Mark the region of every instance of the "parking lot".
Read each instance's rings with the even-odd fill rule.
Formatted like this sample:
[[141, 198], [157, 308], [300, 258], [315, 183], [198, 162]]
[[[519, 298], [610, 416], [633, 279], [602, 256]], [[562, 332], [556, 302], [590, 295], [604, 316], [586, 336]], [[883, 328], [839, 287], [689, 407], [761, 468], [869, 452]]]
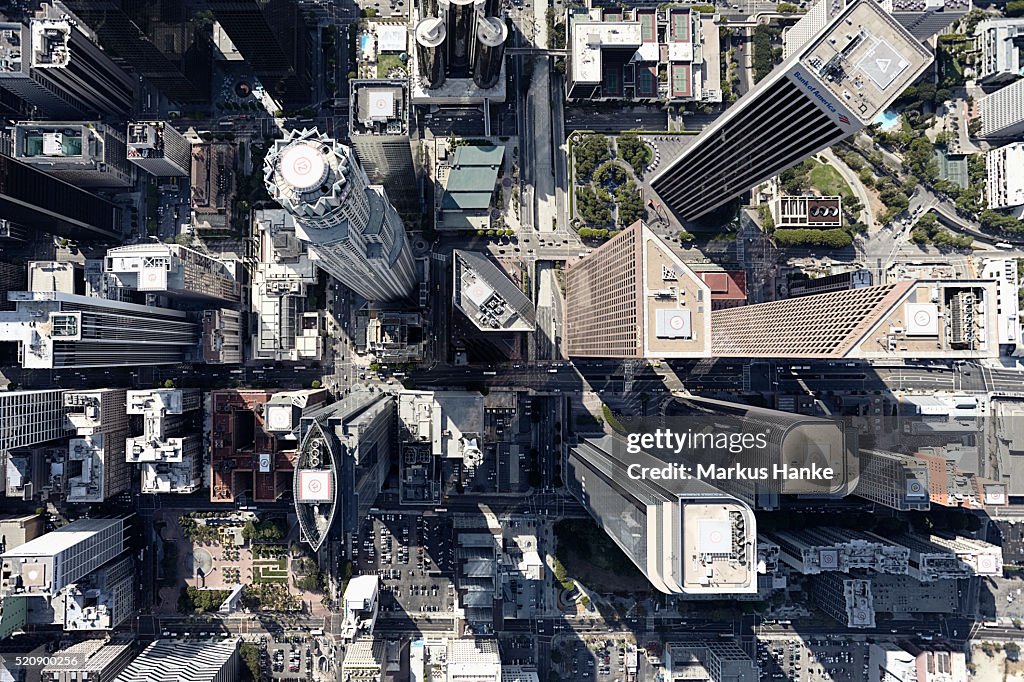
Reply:
[[357, 572], [363, 574], [377, 574], [381, 579], [381, 607], [383, 612], [434, 613], [451, 613], [453, 606], [454, 589], [450, 578], [453, 556], [450, 525], [440, 517], [380, 512], [365, 518], [358, 544]]
[[757, 644], [758, 663], [762, 672], [762, 680], [783, 680], [795, 682], [854, 682], [867, 677], [867, 646], [862, 642], [844, 639], [811, 639], [807, 640], [776, 638], [760, 638]]
[[283, 680], [294, 679], [302, 680], [327, 679], [332, 676], [329, 671], [326, 643], [315, 637], [311, 638], [297, 636], [289, 637], [278, 635], [269, 642], [265, 636], [260, 641], [260, 659], [261, 669], [269, 671], [273, 679]]
[[625, 660], [627, 641], [615, 639], [589, 639], [585, 641], [575, 640], [557, 647], [558, 655], [553, 657], [553, 661], [560, 664], [563, 672], [562, 676], [575, 680], [596, 680], [600, 682], [609, 682], [626, 679]]

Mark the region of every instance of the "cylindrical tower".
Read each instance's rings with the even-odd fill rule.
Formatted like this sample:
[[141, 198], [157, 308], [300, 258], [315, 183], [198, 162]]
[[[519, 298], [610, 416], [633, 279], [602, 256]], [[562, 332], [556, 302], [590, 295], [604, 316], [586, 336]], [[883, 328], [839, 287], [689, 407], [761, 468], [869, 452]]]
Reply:
[[418, 19], [421, 20], [439, 16], [438, 4], [438, 0], [420, 0], [419, 5], [419, 14]]
[[508, 28], [502, 19], [498, 17], [485, 17], [478, 20], [473, 63], [473, 79], [475, 84], [482, 89], [489, 89], [497, 85], [501, 76], [505, 45], [508, 34]]
[[295, 219], [297, 236], [307, 242], [320, 267], [369, 301], [387, 301], [408, 297], [416, 282], [415, 268], [401, 219], [379, 186], [370, 186], [366, 175], [357, 162], [352, 150], [314, 129], [294, 130], [282, 140], [277, 140], [265, 159], [264, 172], [268, 192]]
[[478, 13], [476, 5], [483, 0], [442, 0], [439, 7], [446, 17], [447, 38], [449, 66], [455, 69], [465, 69], [469, 67], [473, 41], [475, 36]]
[[445, 66], [446, 62], [444, 44], [446, 33], [444, 19], [433, 17], [420, 21], [416, 28], [416, 45], [419, 75], [425, 86], [429, 89], [437, 88], [445, 82]]

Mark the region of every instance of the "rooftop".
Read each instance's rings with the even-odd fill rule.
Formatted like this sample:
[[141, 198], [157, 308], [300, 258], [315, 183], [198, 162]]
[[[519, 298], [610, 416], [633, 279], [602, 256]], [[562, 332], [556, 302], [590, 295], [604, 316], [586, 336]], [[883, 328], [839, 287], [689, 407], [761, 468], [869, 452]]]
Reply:
[[505, 146], [481, 146], [463, 145], [456, 148], [448, 175], [441, 206], [442, 210], [457, 211], [480, 211], [489, 209], [504, 156]]
[[536, 310], [531, 300], [500, 269], [485, 256], [476, 252], [455, 250], [454, 304], [481, 331], [534, 331], [536, 322]]

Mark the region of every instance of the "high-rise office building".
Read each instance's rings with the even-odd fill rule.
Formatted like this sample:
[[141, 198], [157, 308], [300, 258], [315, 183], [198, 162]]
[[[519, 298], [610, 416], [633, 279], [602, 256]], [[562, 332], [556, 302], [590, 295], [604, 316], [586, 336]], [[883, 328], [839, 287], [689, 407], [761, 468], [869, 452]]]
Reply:
[[79, 187], [90, 188], [122, 188], [131, 186], [133, 176], [133, 168], [126, 158], [126, 144], [122, 133], [102, 123], [72, 123], [22, 122], [13, 127], [14, 158], [41, 171]]
[[899, 453], [875, 450], [861, 450], [858, 457], [860, 474], [854, 494], [868, 500], [899, 511], [928, 511], [930, 507], [928, 472], [928, 463], [916, 457]]
[[566, 268], [566, 342], [569, 355], [574, 357], [667, 358], [706, 357], [711, 347], [711, 298], [709, 288], [679, 257], [673, 250], [639, 220], [586, 257]]
[[130, 162], [155, 176], [189, 176], [192, 162], [191, 145], [181, 134], [170, 125], [161, 121], [129, 122], [127, 129], [127, 157]]
[[304, 411], [299, 426], [299, 449], [295, 467], [293, 490], [296, 511], [303, 539], [317, 551], [328, 538], [348, 539], [357, 532], [359, 523], [369, 510], [380, 491], [389, 467], [395, 432], [396, 408], [393, 396], [360, 390], [349, 394], [339, 402]]
[[7, 299], [8, 292], [25, 290], [27, 287], [27, 270], [24, 263], [19, 263], [0, 261], [0, 311], [7, 310], [15, 310], [14, 304]]
[[130, 638], [105, 640], [101, 639], [89, 639], [58, 651], [41, 671], [41, 682], [113, 682], [114, 678], [130, 663], [134, 655], [134, 642]]
[[351, 149], [316, 131], [307, 129], [293, 131], [285, 139], [276, 141], [273, 149], [267, 154], [264, 169], [268, 191], [294, 218], [298, 237], [307, 242], [322, 269], [367, 300], [380, 302], [406, 298], [414, 290], [416, 273], [404, 226], [382, 187], [370, 185], [368, 178], [355, 159]]
[[0, 392], [0, 453], [11, 449], [41, 444], [67, 436], [71, 430], [71, 425], [65, 420], [64, 389], [46, 389], [44, 390], [16, 390]]
[[37, 234], [55, 234], [80, 239], [120, 240], [122, 212], [120, 207], [109, 201], [6, 155], [0, 154], [0, 214], [7, 220]]
[[717, 357], [866, 358], [981, 358], [998, 356], [996, 289], [994, 282], [983, 280], [920, 280], [906, 281], [751, 305], [711, 313], [711, 355]]
[[25, 368], [41, 368], [98, 367], [173, 364], [184, 362], [198, 351], [200, 329], [181, 311], [57, 292], [15, 292], [9, 295], [18, 303], [16, 312], [0, 312], [0, 341], [18, 342], [21, 365]]
[[995, 210], [1009, 208], [1024, 205], [1024, 142], [1016, 142], [990, 150], [986, 156], [987, 183], [986, 188], [988, 207]]
[[[680, 397], [667, 405], [664, 417], [676, 427], [703, 434], [705, 439], [678, 453], [663, 453], [652, 449], [651, 454], [684, 462], [695, 472], [697, 467], [723, 467], [723, 453], [717, 448], [699, 446], [708, 436], [724, 429], [744, 436], [747, 445], [729, 450], [728, 465], [750, 471], [765, 471], [761, 477], [716, 477], [716, 486], [759, 510], [779, 508], [781, 495], [798, 495], [823, 498], [838, 498], [849, 494], [857, 482], [856, 434], [846, 428], [840, 421], [797, 414], [739, 403], [694, 396]], [[780, 475], [779, 468], [805, 470], [812, 467], [822, 470], [831, 469], [831, 476], [817, 478]]]
[[667, 462], [643, 452], [628, 453], [626, 442], [612, 435], [597, 439], [587, 439], [570, 449], [565, 464], [567, 490], [587, 509], [596, 522], [636, 565], [658, 591], [669, 594], [735, 594], [757, 592], [756, 555], [756, 520], [751, 510], [741, 501], [696, 478], [659, 480], [634, 475], [634, 471], [664, 470]]
[[979, 135], [987, 139], [1014, 139], [1024, 132], [1024, 79], [1020, 79], [978, 99], [978, 107], [982, 126]]
[[107, 519], [85, 518], [69, 524], [4, 553], [0, 570], [0, 596], [53, 596], [67, 586], [78, 581], [124, 552], [127, 547], [129, 518]]
[[236, 277], [237, 262], [219, 260], [188, 247], [174, 244], [153, 243], [122, 246], [109, 249], [106, 254], [104, 271], [113, 278], [116, 286], [125, 287], [148, 293], [161, 293], [170, 296], [201, 300], [237, 303], [240, 299], [240, 284]]
[[477, 86], [483, 89], [489, 89], [494, 87], [501, 76], [504, 59], [504, 50], [508, 35], [508, 29], [501, 17], [484, 17], [479, 20], [476, 30], [473, 59], [473, 79]]
[[202, 436], [193, 421], [201, 407], [200, 393], [198, 389], [147, 389], [127, 391], [127, 414], [143, 416], [143, 433], [126, 439], [124, 446], [126, 463], [141, 465], [141, 489], [143, 493], [192, 493], [202, 486]]
[[933, 58], [929, 51], [877, 3], [865, 0], [846, 7], [813, 41], [776, 68], [699, 135], [690, 146], [652, 178], [651, 186], [667, 207], [683, 219], [694, 220], [718, 208], [749, 189], [864, 128], [924, 71]]
[[222, 640], [190, 641], [159, 639], [150, 644], [115, 678], [114, 682], [234, 682], [239, 679], [242, 664], [239, 652], [240, 638]]
[[360, 165], [366, 173], [371, 183], [383, 186], [388, 197], [399, 211], [419, 215], [421, 206], [419, 185], [412, 154], [412, 144], [409, 137], [409, 122], [411, 107], [407, 82], [392, 80], [349, 80], [350, 102], [355, 102], [355, 107], [350, 107], [349, 136]]
[[1005, 84], [1024, 77], [1024, 51], [1021, 46], [1024, 42], [1024, 19], [1018, 18], [1009, 19], [990, 19], [979, 22], [975, 29], [976, 44], [981, 51], [981, 58], [977, 64], [977, 75], [979, 82], [986, 85]]
[[212, 44], [207, 27], [194, 20], [194, 10], [185, 3], [174, 0], [151, 0], [139, 3], [116, 0], [61, 0], [80, 22], [94, 30], [100, 44], [111, 54], [127, 64], [171, 101], [179, 103], [209, 102], [211, 95]]
[[[912, 36], [922, 42], [944, 30], [971, 9], [970, 0], [878, 0], [878, 5], [909, 31]], [[783, 35], [783, 58], [785, 59], [796, 52], [830, 24], [833, 17], [844, 8], [853, 3], [854, 0], [820, 0], [812, 5], [795, 24], [786, 29]]]
[[69, 442], [64, 474], [67, 487], [66, 500], [70, 503], [100, 503], [130, 489], [130, 470], [125, 455], [125, 440], [127, 433], [126, 393], [124, 389], [98, 389], [81, 391], [68, 391], [64, 397], [67, 416], [76, 433]]
[[312, 97], [313, 29], [308, 26], [302, 3], [291, 0], [209, 0], [208, 5], [220, 25], [271, 96], [285, 107], [297, 108], [309, 105]]
[[17, 96], [42, 116], [69, 119], [127, 115], [134, 107], [135, 83], [94, 41], [95, 37], [85, 26], [50, 6], [43, 5], [43, 9], [25, 25], [14, 23], [0, 24], [0, 53], [4, 58], [0, 63], [0, 86]]
[[443, 18], [433, 16], [429, 16], [418, 23], [415, 30], [416, 52], [419, 68], [419, 76], [427, 89], [435, 89], [444, 84], [447, 72], [446, 64], [447, 60], [447, 54], [445, 50], [446, 30], [446, 25]]
[[453, 304], [482, 332], [532, 331], [536, 329], [537, 310], [531, 299], [495, 264], [483, 254], [471, 251], [453, 250]]
[[669, 674], [667, 680], [703, 679], [709, 682], [757, 682], [761, 679], [759, 668], [735, 641], [708, 638], [695, 641], [665, 642], [663, 660], [665, 669]]
[[790, 281], [789, 287], [789, 297], [793, 298], [810, 295], [843, 291], [867, 287], [873, 284], [871, 271], [864, 269], [858, 269], [815, 278]]

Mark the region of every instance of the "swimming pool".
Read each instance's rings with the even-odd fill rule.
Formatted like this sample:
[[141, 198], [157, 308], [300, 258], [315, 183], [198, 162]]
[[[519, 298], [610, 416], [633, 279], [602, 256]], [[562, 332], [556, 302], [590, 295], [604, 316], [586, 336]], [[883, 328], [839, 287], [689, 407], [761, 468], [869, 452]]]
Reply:
[[360, 47], [361, 51], [365, 53], [369, 51], [372, 47], [372, 37], [370, 33], [364, 33], [360, 35]]
[[898, 112], [891, 110], [886, 110], [879, 113], [872, 121], [873, 124], [879, 124], [883, 131], [888, 131], [900, 125], [900, 115]]

